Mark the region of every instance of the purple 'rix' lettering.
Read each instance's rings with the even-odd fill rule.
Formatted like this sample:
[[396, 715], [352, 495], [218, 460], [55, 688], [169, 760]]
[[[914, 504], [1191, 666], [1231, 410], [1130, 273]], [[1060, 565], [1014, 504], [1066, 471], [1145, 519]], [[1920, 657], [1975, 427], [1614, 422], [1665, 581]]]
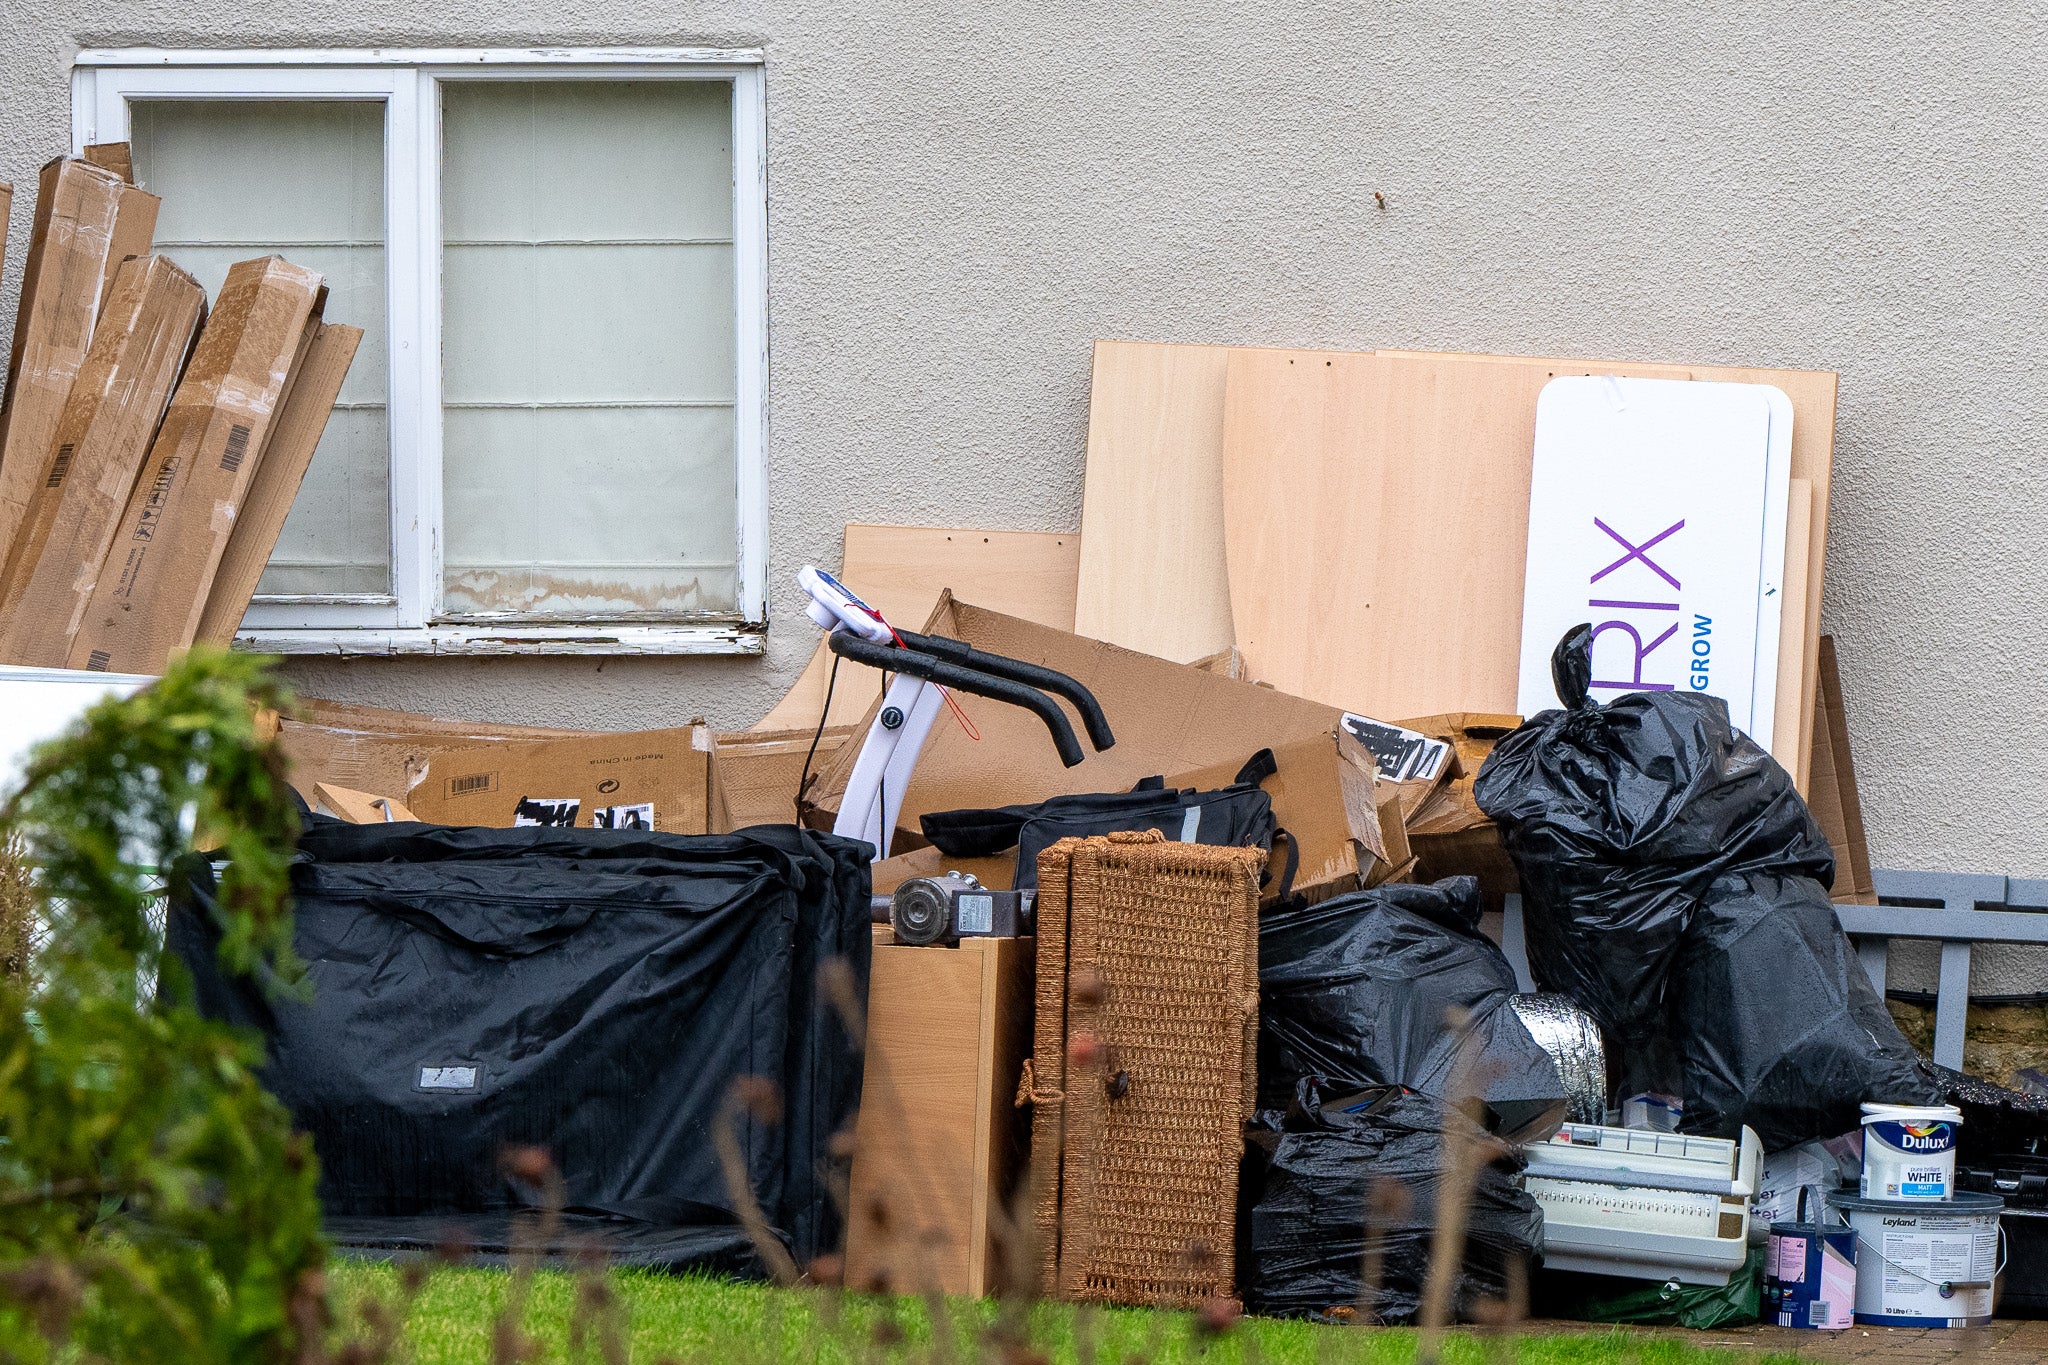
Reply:
[[1588, 685], [1593, 688], [1628, 691], [1674, 690], [1674, 684], [1645, 682], [1642, 676], [1644, 659], [1676, 633], [1678, 627], [1675, 623], [1645, 647], [1638, 630], [1626, 622], [1615, 620], [1602, 623], [1594, 628], [1592, 645], [1596, 651], [1599, 634], [1609, 630], [1619, 630], [1627, 634], [1634, 644], [1636, 653], [1633, 679], [1629, 681], [1593, 681]]
[[1686, 526], [1682, 519], [1639, 546], [1630, 542], [1599, 518], [1594, 517], [1595, 525], [1628, 551], [1625, 555], [1591, 576], [1589, 583], [1597, 581], [1634, 560], [1638, 560], [1675, 589], [1683, 590], [1679, 580], [1664, 570], [1648, 557], [1647, 551]]

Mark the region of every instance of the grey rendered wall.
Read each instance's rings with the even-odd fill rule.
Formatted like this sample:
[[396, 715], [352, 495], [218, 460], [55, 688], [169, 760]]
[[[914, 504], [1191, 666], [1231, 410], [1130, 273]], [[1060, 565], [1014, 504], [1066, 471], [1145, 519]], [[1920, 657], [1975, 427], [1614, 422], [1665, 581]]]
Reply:
[[72, 45], [762, 44], [770, 54], [773, 630], [766, 660], [295, 663], [293, 678], [313, 694], [520, 721], [636, 728], [703, 714], [740, 726], [778, 696], [814, 643], [788, 584], [806, 559], [834, 563], [847, 519], [1061, 529], [1077, 525], [1091, 337], [1360, 347], [1410, 346], [1839, 368], [1842, 379], [1825, 624], [1838, 634], [1875, 855], [1880, 864], [2048, 875], [2041, 774], [2048, 721], [2037, 695], [2048, 609], [2042, 421], [2048, 43], [2039, 5], [1797, 0], [1764, 6], [1603, 0], [1467, 0], [939, 5], [917, 0], [762, 5], [681, 0], [150, 0], [6, 0], [0, 77], [0, 177], [23, 182], [67, 138], [67, 61]]

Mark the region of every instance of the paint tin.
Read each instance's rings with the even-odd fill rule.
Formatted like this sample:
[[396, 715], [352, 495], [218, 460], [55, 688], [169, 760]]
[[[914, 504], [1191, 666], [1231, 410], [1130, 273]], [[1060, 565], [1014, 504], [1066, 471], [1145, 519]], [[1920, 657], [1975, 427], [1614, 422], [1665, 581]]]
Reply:
[[1994, 1196], [1965, 1192], [1937, 1205], [1924, 1200], [1873, 1199], [1847, 1193], [1829, 1194], [1826, 1203], [1832, 1218], [1846, 1222], [1856, 1234], [1855, 1323], [1866, 1325], [1949, 1327], [1981, 1325], [1991, 1319], [1994, 1284], [2001, 1269], [1999, 1219], [2004, 1201]]
[[1856, 1293], [1856, 1232], [1845, 1226], [1826, 1227], [1813, 1223], [1772, 1223], [1764, 1263], [1762, 1321], [1784, 1327], [1840, 1329], [1851, 1325]]
[[1947, 1200], [1954, 1189], [1956, 1130], [1962, 1119], [1961, 1110], [1948, 1106], [1907, 1106], [1865, 1103], [1862, 1107], [1863, 1147], [1862, 1195], [1869, 1199]]

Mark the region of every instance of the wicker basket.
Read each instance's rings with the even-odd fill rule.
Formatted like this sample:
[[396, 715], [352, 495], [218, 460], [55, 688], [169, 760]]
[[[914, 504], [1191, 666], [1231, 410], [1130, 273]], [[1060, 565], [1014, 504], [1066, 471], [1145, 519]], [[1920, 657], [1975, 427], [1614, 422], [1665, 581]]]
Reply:
[[[1051, 1297], [1180, 1307], [1233, 1294], [1237, 1183], [1244, 1129], [1255, 1095], [1257, 909], [1263, 851], [1174, 843], [1149, 832], [1060, 841], [1040, 856], [1033, 1154], [1042, 1287]], [[1095, 1044], [1073, 1049], [1074, 1036], [1086, 1033]]]

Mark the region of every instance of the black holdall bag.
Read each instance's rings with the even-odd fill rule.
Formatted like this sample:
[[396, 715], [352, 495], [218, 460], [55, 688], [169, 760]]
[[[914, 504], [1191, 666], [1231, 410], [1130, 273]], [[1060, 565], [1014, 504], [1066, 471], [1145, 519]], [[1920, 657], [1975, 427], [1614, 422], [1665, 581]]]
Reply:
[[[1162, 777], [1145, 778], [1129, 792], [1063, 795], [1036, 804], [936, 812], [920, 817], [921, 833], [943, 854], [950, 857], [995, 856], [1015, 847], [1018, 857], [1014, 889], [1036, 888], [1038, 854], [1063, 838], [1155, 830], [1171, 841], [1219, 846], [1258, 847], [1270, 851], [1280, 831], [1262, 783], [1278, 770], [1272, 750], [1264, 748], [1245, 763], [1230, 786], [1210, 792], [1168, 789]], [[1280, 894], [1290, 895], [1297, 853], [1290, 838]]]
[[[762, 1215], [799, 1264], [837, 1244], [839, 1219], [828, 1193], [831, 1137], [857, 1109], [862, 1063], [818, 980], [825, 963], [843, 961], [864, 999], [870, 954], [868, 845], [778, 825], [717, 837], [558, 827], [451, 828], [412, 823], [352, 825], [315, 816], [292, 869], [296, 949], [310, 970], [310, 998], [221, 972], [211, 864], [189, 859], [174, 880], [167, 939], [205, 1013], [259, 1030], [269, 1047], [264, 1080], [313, 1139], [330, 1235], [343, 1244], [422, 1250], [453, 1240], [492, 1254], [510, 1246], [512, 1217], [545, 1197], [504, 1170], [505, 1152], [530, 1145], [548, 1150], [563, 1182], [563, 1247], [587, 1243], [619, 1262], [760, 1272], [717, 1155], [717, 1125], [730, 1123]], [[736, 1082], [754, 1076], [772, 1083], [777, 1102], [728, 1107]]]

